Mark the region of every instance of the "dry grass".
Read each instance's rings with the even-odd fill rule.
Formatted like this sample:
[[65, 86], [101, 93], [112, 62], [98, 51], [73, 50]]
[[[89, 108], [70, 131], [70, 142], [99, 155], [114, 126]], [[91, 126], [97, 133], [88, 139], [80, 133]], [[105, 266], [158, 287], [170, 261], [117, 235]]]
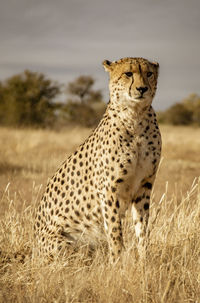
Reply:
[[[32, 258], [32, 221], [34, 208], [42, 193], [48, 178], [72, 150], [91, 132], [87, 129], [68, 129], [58, 132], [43, 130], [13, 130], [4, 128], [0, 129], [1, 148], [0, 153], [0, 205], [1, 209], [0, 226], [1, 259], [0, 266], [0, 302], [106, 302], [163, 303], [168, 302], [173, 303], [200, 303], [200, 249], [199, 230], [200, 208], [200, 129], [179, 127], [164, 126], [161, 128], [163, 139], [163, 158], [157, 178], [152, 199], [150, 227], [151, 231], [150, 243], [145, 261], [139, 261], [135, 247], [134, 234], [131, 229], [130, 222], [125, 222], [124, 231], [126, 242], [126, 249], [120, 262], [116, 265], [111, 267], [108, 262], [106, 249], [98, 248], [93, 255], [88, 254], [87, 248], [83, 247], [77, 251], [71, 251], [65, 259], [56, 260], [50, 264], [45, 266]], [[23, 253], [26, 257], [22, 258]]]

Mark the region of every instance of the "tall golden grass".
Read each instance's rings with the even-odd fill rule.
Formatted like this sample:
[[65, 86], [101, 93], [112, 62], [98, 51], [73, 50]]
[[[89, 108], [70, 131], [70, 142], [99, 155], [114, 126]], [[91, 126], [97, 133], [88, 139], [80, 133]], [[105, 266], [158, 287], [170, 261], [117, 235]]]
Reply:
[[4, 128], [0, 129], [1, 148], [0, 153], [0, 280], [0, 302], [101, 302], [166, 303], [181, 302], [200, 303], [200, 242], [199, 238], [200, 204], [200, 129], [194, 128], [163, 126], [161, 130], [163, 139], [163, 156], [152, 195], [150, 222], [150, 240], [145, 260], [139, 259], [135, 244], [135, 237], [130, 218], [123, 223], [126, 250], [117, 264], [113, 266], [109, 265], [106, 246], [100, 246], [92, 253], [88, 253], [87, 246], [69, 250], [68, 255], [64, 258], [55, 260], [48, 265], [44, 265], [37, 259], [33, 257], [33, 242], [32, 225], [35, 207], [41, 196], [48, 178], [52, 175], [63, 160], [87, 137], [91, 130], [80, 128], [70, 128], [57, 132], [46, 130], [17, 130]]

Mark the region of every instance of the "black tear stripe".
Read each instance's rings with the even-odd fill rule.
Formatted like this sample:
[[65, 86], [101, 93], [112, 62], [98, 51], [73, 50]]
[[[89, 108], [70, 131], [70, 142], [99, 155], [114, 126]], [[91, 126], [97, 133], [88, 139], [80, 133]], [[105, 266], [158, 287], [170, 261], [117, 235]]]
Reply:
[[[133, 84], [134, 80], [134, 76], [132, 76], [132, 80], [131, 84], [129, 88], [129, 95], [131, 98], [131, 88]], [[130, 65], [129, 69], [131, 72], [132, 66], [131, 62]]]
[[134, 82], [134, 79], [132, 75], [132, 82], [129, 88], [129, 95], [131, 98], [131, 88]]
[[139, 69], [140, 75], [142, 73], [141, 66], [139, 63]]

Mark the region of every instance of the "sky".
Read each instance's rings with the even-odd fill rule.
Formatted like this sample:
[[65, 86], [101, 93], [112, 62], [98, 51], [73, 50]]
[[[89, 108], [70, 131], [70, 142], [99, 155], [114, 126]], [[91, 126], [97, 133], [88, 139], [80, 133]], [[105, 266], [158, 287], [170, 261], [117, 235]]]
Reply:
[[159, 62], [160, 66], [160, 71], [157, 95], [153, 102], [155, 110], [164, 110], [174, 103], [180, 101], [192, 93], [200, 94], [200, 0], [195, 0], [72, 0], [0, 0], [0, 82], [9, 77], [26, 69], [44, 73], [50, 78], [65, 85], [80, 75], [92, 75], [96, 81], [95, 87], [102, 90], [105, 99], [108, 99], [108, 76], [104, 71], [102, 64], [103, 59], [115, 60], [125, 57], [142, 57]]

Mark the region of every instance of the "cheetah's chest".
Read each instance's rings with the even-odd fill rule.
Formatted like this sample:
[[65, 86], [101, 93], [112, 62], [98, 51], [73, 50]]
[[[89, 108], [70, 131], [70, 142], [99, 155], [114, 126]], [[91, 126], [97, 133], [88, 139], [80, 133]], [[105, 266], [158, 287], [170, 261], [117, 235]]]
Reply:
[[[158, 136], [156, 138], [152, 137], [155, 136], [151, 133], [143, 135], [143, 132], [141, 135], [135, 136], [134, 140], [132, 144], [131, 143], [128, 151], [128, 148], [122, 156], [123, 158], [123, 163], [127, 163], [125, 166], [127, 170], [127, 178], [126, 176], [127, 186], [125, 189], [131, 188], [131, 197], [137, 192], [140, 187], [142, 182], [155, 174], [160, 157], [159, 139]], [[131, 164], [128, 162], [126, 157], [127, 153], [132, 154], [131, 160]], [[123, 175], [123, 169], [122, 172]]]
[[145, 174], [151, 173], [151, 172], [153, 169], [153, 162], [152, 164], [153, 158], [153, 151], [155, 147], [153, 142], [151, 138], [145, 139], [147, 138], [142, 137], [137, 139], [137, 144], [136, 142], [137, 148], [137, 166], [138, 170], [144, 171]]
[[160, 149], [159, 145], [160, 143], [159, 138], [159, 134], [154, 138], [155, 135], [149, 134], [143, 135], [138, 138], [137, 139], [137, 144], [136, 142], [137, 148], [137, 152], [138, 158], [137, 156], [136, 171], [136, 176], [138, 180], [136, 181], [139, 183], [155, 174], [160, 158]]

